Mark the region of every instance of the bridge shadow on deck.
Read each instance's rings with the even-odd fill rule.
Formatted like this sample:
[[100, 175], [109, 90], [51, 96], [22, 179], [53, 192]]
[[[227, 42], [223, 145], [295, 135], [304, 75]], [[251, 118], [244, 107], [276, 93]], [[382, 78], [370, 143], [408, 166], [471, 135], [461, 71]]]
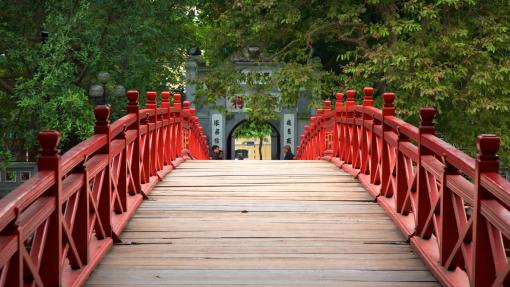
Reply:
[[323, 161], [188, 161], [180, 166], [159, 183], [150, 194], [150, 199], [143, 202], [121, 235], [123, 243], [115, 245], [89, 278], [87, 286], [322, 286], [440, 286], [421, 260], [413, 251], [391, 220], [354, 178], [331, 164]]

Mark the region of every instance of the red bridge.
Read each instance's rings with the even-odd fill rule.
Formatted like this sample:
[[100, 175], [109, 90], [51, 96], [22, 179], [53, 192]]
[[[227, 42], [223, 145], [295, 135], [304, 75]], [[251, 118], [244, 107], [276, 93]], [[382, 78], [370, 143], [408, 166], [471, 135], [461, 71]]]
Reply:
[[0, 286], [133, 286], [152, 285], [235, 286], [437, 286], [438, 282], [445, 286], [510, 286], [510, 183], [500, 176], [498, 158], [499, 138], [494, 135], [480, 135], [477, 140], [478, 155], [475, 160], [434, 135], [434, 108], [422, 108], [420, 127], [415, 127], [395, 117], [394, 94], [385, 92], [383, 109], [373, 107], [372, 88], [365, 88], [361, 106], [355, 103], [355, 91], [347, 91], [345, 103], [342, 94], [338, 94], [335, 109], [328, 100], [306, 128], [294, 161], [209, 161], [207, 141], [193, 109], [176, 94], [170, 105], [170, 93], [161, 92], [161, 106], [156, 105], [157, 92], [148, 92], [146, 108], [139, 108], [137, 91], [128, 91], [127, 115], [110, 124], [108, 106], [97, 106], [94, 112], [96, 117], [95, 135], [60, 156], [57, 148], [60, 136], [57, 131], [42, 131], [38, 137], [41, 145], [38, 174], [0, 200]]

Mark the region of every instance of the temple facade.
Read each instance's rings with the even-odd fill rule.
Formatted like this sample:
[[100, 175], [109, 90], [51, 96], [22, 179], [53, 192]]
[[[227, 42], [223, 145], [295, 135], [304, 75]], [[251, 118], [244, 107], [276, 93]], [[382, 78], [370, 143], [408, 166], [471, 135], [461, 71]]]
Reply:
[[[246, 119], [247, 115], [243, 110], [246, 97], [250, 97], [250, 93], [245, 88], [245, 92], [232, 98], [226, 97], [220, 97], [215, 104], [215, 108], [194, 104], [202, 126], [209, 140], [209, 146], [218, 145], [224, 152], [226, 159], [233, 159], [236, 155], [236, 145], [233, 136], [235, 129], [241, 125]], [[292, 108], [285, 108], [281, 110], [279, 119], [267, 122], [272, 127], [271, 144], [271, 159], [276, 160], [281, 158], [281, 147], [285, 145], [290, 145], [294, 153], [299, 141], [299, 135], [303, 133], [304, 127], [309, 120], [311, 113], [308, 109], [308, 100], [304, 97], [300, 97], [297, 106]], [[186, 78], [186, 85], [185, 94], [186, 100], [195, 103], [196, 87], [191, 81], [208, 73], [208, 69], [203, 63], [200, 53], [195, 53], [195, 55], [190, 55], [185, 66]], [[235, 68], [244, 73], [259, 73], [267, 75], [272, 75], [279, 69], [279, 65], [272, 63], [261, 61], [254, 61], [250, 60], [246, 57], [240, 56], [230, 58]], [[274, 87], [270, 92], [278, 96], [280, 93], [278, 87]], [[221, 107], [221, 110], [228, 112], [219, 111], [217, 107]]]

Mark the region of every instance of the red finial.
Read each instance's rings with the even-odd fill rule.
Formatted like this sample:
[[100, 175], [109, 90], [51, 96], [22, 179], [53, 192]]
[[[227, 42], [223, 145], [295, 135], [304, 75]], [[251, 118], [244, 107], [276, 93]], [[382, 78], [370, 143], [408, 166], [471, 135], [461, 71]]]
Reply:
[[164, 108], [168, 108], [170, 105], [170, 100], [169, 102], [170, 94], [168, 91], [163, 91], [165, 92], [161, 92], [161, 99], [162, 97], [161, 103], [161, 107]]
[[395, 97], [395, 93], [384, 93], [383, 96], [384, 103], [383, 106], [383, 115], [386, 116], [394, 116], [395, 114], [395, 110], [393, 102], [394, 102]]
[[305, 133], [308, 133], [309, 132], [310, 126], [309, 125], [305, 125], [304, 128]]
[[185, 110], [189, 109], [190, 105], [190, 102], [188, 101], [184, 101], [183, 106]]
[[37, 137], [40, 145], [41, 146], [40, 151], [41, 155], [44, 156], [53, 156], [59, 153], [60, 150], [57, 147], [60, 141], [61, 137], [60, 133], [58, 131], [54, 130], [47, 130], [39, 132]]
[[[192, 116], [194, 116], [196, 112], [196, 109], [194, 108], [190, 108], [189, 111]], [[185, 101], [184, 106], [186, 110], [186, 102], [188, 105], [189, 108], [189, 102], [187, 101]]]
[[157, 92], [152, 91], [148, 91], [147, 93], [146, 91], [146, 96], [147, 100], [146, 105], [147, 108], [155, 108], [156, 106], [156, 104]]
[[138, 113], [139, 107], [138, 108], [139, 101], [138, 103], [139, 96], [139, 92], [135, 90], [130, 90], [126, 93], [128, 99], [127, 110], [128, 113]]
[[109, 125], [110, 107], [105, 105], [95, 106], [94, 112], [96, 120], [95, 127], [95, 133], [98, 134], [103, 134], [108, 133], [109, 129]]
[[331, 101], [327, 100], [323, 102], [325, 112], [326, 111], [330, 111], [331, 109]]
[[372, 106], [373, 104], [373, 93], [374, 89], [371, 87], [365, 87], [363, 90], [363, 95], [364, 93], [363, 100], [363, 106]]
[[433, 127], [434, 125], [433, 121], [435, 116], [435, 112], [436, 112], [434, 108], [427, 107], [425, 108], [421, 108], [420, 111], [420, 119], [421, 119], [420, 123], [420, 127]]
[[129, 90], [127, 93], [128, 102], [128, 106], [138, 106], [139, 92], [136, 90]]
[[322, 116], [324, 114], [324, 110], [322, 109], [317, 109], [317, 116]]
[[336, 99], [335, 108], [337, 109], [342, 108], [343, 104], [343, 94], [341, 93], [337, 93], [336, 95]]
[[104, 105], [100, 105], [95, 107], [94, 112], [96, 120], [96, 127], [99, 126], [106, 126], [109, 124], [110, 108], [109, 106]]
[[177, 93], [176, 94], [175, 93], [173, 97], [174, 101], [173, 99], [173, 104], [174, 108], [179, 109], [181, 109], [181, 94]]
[[356, 91], [354, 90], [348, 90], [346, 93], [347, 98], [347, 102], [354, 102], [355, 97], [356, 95]]
[[373, 99], [373, 93], [374, 89], [371, 87], [365, 87], [363, 90], [364, 95], [364, 99], [370, 100]]
[[395, 93], [384, 93], [383, 96], [384, 102], [384, 106], [387, 107], [393, 107], [394, 105]]
[[483, 134], [478, 136], [476, 142], [478, 154], [478, 158], [481, 160], [497, 160], [498, 158], [497, 153], [499, 149], [500, 145], [500, 138], [493, 134]]
[[316, 122], [317, 117], [313, 116], [310, 118], [311, 125], [313, 126]]

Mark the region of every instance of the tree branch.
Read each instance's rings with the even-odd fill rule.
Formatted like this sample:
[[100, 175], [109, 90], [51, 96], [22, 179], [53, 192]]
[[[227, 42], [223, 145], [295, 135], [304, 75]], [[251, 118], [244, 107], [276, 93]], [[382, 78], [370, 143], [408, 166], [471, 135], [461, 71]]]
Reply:
[[[287, 51], [291, 47], [295, 44], [301, 41], [305, 41], [306, 46], [311, 50], [310, 55], [313, 53], [313, 47], [312, 45], [313, 41], [313, 37], [330, 31], [329, 29], [333, 28], [337, 29], [350, 27], [354, 29], [361, 29], [364, 24], [358, 23], [329, 22], [323, 25], [318, 26], [305, 33], [303, 37], [299, 37], [291, 41], [273, 55], [270, 59], [272, 60], [276, 58]], [[364, 37], [356, 38], [347, 37], [350, 33], [337, 34], [336, 32], [338, 40], [345, 42], [351, 43], [361, 47], [366, 48], [367, 46], [366, 42], [364, 41]]]
[[14, 88], [7, 83], [7, 82], [2, 79], [0, 79], [0, 88], [7, 93], [11, 95], [15, 94], [14, 93]]

